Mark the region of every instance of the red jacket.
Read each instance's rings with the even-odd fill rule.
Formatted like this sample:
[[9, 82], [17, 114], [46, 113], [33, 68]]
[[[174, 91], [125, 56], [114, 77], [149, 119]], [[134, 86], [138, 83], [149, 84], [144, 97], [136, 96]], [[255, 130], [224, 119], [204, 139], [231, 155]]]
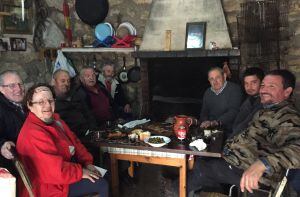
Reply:
[[[93, 159], [91, 155], [81, 143], [75, 135], [64, 122], [60, 119], [58, 115], [54, 113], [54, 119], [60, 122], [63, 129], [55, 123], [47, 125], [33, 114], [30, 112], [20, 132], [17, 142], [17, 151], [22, 162], [26, 169], [32, 183], [34, 195], [38, 197], [48, 197], [52, 196], [59, 197], [67, 197], [69, 190], [69, 184], [71, 184], [81, 180], [82, 176], [82, 167], [93, 163]], [[25, 197], [29, 196], [24, 184], [19, 184], [19, 197]], [[75, 146], [75, 156], [77, 163], [70, 162], [72, 156], [70, 152], [70, 147]]]

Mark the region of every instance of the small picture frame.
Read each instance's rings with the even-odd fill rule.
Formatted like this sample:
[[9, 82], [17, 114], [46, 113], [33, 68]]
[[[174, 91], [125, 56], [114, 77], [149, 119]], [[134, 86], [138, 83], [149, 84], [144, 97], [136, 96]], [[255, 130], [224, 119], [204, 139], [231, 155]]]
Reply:
[[2, 33], [7, 34], [32, 34], [33, 30], [33, 24], [32, 20], [33, 16], [33, 1], [31, 0], [24, 1], [24, 5], [22, 9], [21, 2], [22, 1], [16, 0], [2, 0], [2, 5], [0, 2], [0, 5], [4, 12], [8, 12], [10, 14], [6, 16], [3, 16], [2, 25]]
[[9, 40], [5, 40], [5, 38], [0, 38], [0, 52], [3, 51], [7, 51], [9, 46]]
[[27, 43], [26, 38], [10, 38], [10, 41], [11, 51], [26, 51], [27, 47]]
[[186, 50], [195, 49], [205, 49], [205, 45], [206, 27], [206, 22], [193, 22], [191, 23], [187, 23], [186, 26], [186, 33], [185, 48]]

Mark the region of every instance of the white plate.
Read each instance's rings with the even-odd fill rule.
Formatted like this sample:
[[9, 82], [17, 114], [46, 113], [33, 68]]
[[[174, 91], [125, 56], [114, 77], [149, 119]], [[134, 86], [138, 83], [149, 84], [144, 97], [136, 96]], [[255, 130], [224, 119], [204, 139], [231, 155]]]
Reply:
[[[149, 138], [147, 138], [143, 141], [146, 143], [154, 147], [161, 147], [169, 143], [171, 140], [169, 137], [163, 136], [152, 136]], [[150, 143], [149, 140], [151, 138], [155, 138], [158, 137], [163, 138], [164, 142], [165, 143], [153, 144], [155, 143]]]
[[127, 22], [125, 22], [121, 23], [118, 27], [118, 29], [122, 27], [123, 27], [127, 28], [130, 34], [131, 35], [135, 35], [133, 36], [137, 35], [136, 29], [131, 23]]

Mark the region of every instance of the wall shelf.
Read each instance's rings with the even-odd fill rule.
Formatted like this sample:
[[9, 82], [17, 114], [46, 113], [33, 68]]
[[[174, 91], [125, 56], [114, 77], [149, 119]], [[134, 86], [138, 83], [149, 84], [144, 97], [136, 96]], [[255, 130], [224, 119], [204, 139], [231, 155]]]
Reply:
[[133, 48], [97, 48], [88, 47], [84, 48], [61, 48], [62, 52], [76, 52], [80, 53], [83, 52], [81, 53], [96, 52], [100, 52], [100, 53], [104, 52], [108, 52], [125, 53], [131, 53], [135, 51], [135, 49]]
[[238, 49], [224, 49], [208, 50], [204, 50], [201, 49], [197, 50], [193, 50], [173, 51], [137, 51], [135, 54], [136, 57], [143, 58], [179, 58], [204, 57], [239, 57], [240, 55], [240, 50]]
[[12, 13], [6, 12], [0, 12], [0, 16], [10, 16], [11, 14]]

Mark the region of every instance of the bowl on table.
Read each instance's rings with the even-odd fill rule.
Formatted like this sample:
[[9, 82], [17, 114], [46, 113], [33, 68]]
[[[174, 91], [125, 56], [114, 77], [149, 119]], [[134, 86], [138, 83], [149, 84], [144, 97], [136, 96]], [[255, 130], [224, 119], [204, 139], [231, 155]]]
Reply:
[[164, 136], [152, 136], [150, 137], [145, 139], [144, 142], [154, 147], [161, 147], [169, 143], [172, 140], [168, 137]]

